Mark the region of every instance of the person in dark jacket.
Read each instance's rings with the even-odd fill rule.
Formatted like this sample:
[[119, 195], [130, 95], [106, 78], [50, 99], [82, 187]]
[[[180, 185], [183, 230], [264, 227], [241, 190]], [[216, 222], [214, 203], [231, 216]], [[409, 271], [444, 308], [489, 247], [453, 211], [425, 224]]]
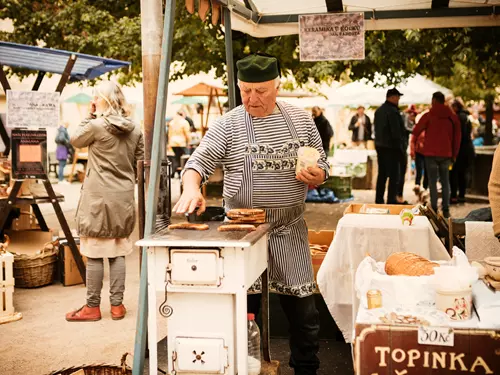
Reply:
[[398, 204], [397, 198], [400, 174], [401, 161], [406, 150], [403, 150], [403, 139], [405, 131], [404, 122], [399, 109], [399, 101], [402, 94], [395, 88], [387, 90], [386, 101], [375, 113], [374, 121], [375, 127], [375, 145], [377, 153], [378, 169], [378, 174], [376, 190], [376, 204], [384, 204], [385, 186], [388, 178], [389, 182], [387, 200], [387, 204]]
[[349, 127], [349, 130], [352, 131], [352, 141], [354, 145], [358, 146], [361, 144], [366, 144], [368, 140], [372, 139], [372, 126], [370, 118], [364, 113], [365, 109], [363, 106], [359, 106], [356, 114], [351, 119]]
[[[452, 108], [458, 117], [460, 122], [461, 130], [461, 139], [459, 152], [456, 160], [450, 173], [450, 184], [451, 190], [450, 199], [450, 203], [454, 204], [458, 202], [463, 203], [465, 202], [465, 196], [467, 181], [467, 170], [474, 157], [474, 148], [471, 137], [472, 131], [472, 125], [469, 119], [469, 113], [465, 110], [462, 102], [458, 98], [452, 102]], [[457, 196], [457, 189], [458, 191], [458, 199]]]
[[442, 210], [445, 217], [450, 217], [449, 207], [450, 197], [449, 170], [453, 161], [458, 155], [460, 147], [461, 137], [461, 129], [459, 119], [449, 106], [444, 105], [445, 99], [444, 94], [440, 92], [433, 93], [431, 110], [422, 117], [414, 129], [413, 133], [417, 138], [422, 131], [426, 131], [424, 147], [422, 152], [425, 157], [425, 165], [428, 175], [432, 207], [437, 213], [438, 205], [438, 199], [437, 182], [439, 177], [442, 188]]
[[312, 110], [312, 115], [318, 131], [319, 132], [325, 154], [327, 155], [329, 154], [331, 138], [333, 137], [334, 133], [332, 128], [329, 122], [324, 115], [322, 110], [316, 106]]

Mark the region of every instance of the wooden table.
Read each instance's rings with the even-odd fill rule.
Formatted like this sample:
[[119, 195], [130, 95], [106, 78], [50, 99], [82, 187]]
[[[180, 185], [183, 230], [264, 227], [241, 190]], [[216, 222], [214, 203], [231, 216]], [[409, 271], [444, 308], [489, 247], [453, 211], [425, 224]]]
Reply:
[[[42, 231], [49, 231], [49, 229], [38, 205], [43, 204], [52, 203], [50, 198], [48, 194], [43, 185], [39, 184], [31, 184], [29, 188], [30, 189], [31, 195], [17, 197], [16, 204], [22, 205], [23, 204], [27, 205], [31, 205], [34, 214], [39, 224]], [[65, 198], [62, 194], [56, 192], [55, 194], [58, 202], [64, 202]], [[0, 205], [2, 205], [6, 202], [8, 198], [7, 196], [2, 196], [4, 197], [0, 197]]]

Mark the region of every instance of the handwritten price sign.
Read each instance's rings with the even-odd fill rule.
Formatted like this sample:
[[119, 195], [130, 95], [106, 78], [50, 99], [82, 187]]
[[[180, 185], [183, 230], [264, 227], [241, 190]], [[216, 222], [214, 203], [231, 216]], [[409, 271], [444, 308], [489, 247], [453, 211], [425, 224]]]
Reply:
[[428, 327], [420, 326], [418, 330], [418, 343], [422, 345], [428, 345], [445, 346], [454, 347], [454, 334], [453, 329], [445, 327]]
[[59, 102], [60, 94], [57, 92], [19, 91], [7, 90], [7, 126], [11, 128], [42, 128], [57, 127], [59, 124]]

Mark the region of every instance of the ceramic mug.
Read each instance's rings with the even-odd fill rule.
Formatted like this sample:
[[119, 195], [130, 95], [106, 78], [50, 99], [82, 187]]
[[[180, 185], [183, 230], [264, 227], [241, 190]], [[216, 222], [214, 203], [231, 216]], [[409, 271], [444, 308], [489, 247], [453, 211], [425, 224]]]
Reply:
[[470, 287], [469, 289], [453, 291], [444, 291], [436, 290], [436, 305], [437, 309], [446, 313], [451, 320], [467, 320], [471, 318], [472, 304], [472, 290]]

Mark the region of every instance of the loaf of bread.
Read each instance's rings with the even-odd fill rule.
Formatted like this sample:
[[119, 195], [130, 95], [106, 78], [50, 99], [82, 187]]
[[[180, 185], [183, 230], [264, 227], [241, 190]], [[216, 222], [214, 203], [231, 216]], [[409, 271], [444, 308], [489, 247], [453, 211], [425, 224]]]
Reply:
[[188, 223], [179, 223], [177, 224], [173, 224], [168, 227], [171, 230], [179, 229], [188, 230], [208, 230], [209, 228], [210, 227], [206, 224]]
[[218, 227], [218, 231], [221, 232], [240, 231], [244, 231], [251, 232], [256, 230], [256, 228], [254, 225], [246, 224], [229, 224], [225, 225], [222, 225]]
[[434, 267], [439, 267], [439, 264], [430, 261], [416, 254], [407, 252], [398, 252], [390, 255], [386, 261], [385, 268], [387, 275], [396, 275], [417, 276], [434, 275]]

